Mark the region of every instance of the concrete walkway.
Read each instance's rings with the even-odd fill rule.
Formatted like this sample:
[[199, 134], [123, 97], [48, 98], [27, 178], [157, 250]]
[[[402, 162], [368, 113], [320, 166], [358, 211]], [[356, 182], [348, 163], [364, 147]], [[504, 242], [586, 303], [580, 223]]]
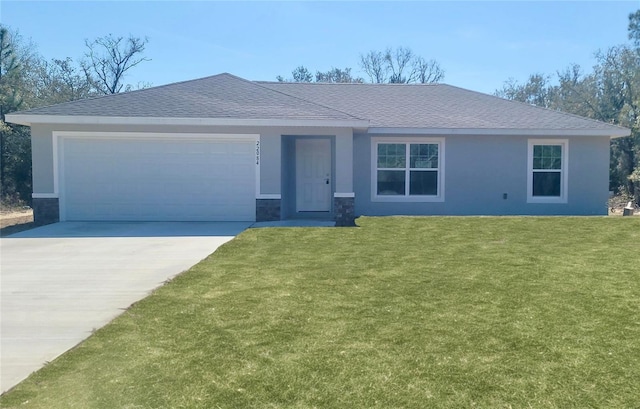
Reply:
[[276, 227], [335, 227], [336, 222], [332, 220], [331, 221], [325, 220], [295, 219], [291, 220], [270, 221], [266, 222], [256, 222], [252, 224], [251, 228]]
[[251, 223], [232, 222], [210, 223], [110, 223], [65, 222], [41, 227], [0, 239], [0, 390], [4, 392], [16, 385], [31, 373], [88, 337], [92, 331], [105, 325], [133, 303], [147, 296], [150, 291], [175, 275], [191, 267], [248, 227]]

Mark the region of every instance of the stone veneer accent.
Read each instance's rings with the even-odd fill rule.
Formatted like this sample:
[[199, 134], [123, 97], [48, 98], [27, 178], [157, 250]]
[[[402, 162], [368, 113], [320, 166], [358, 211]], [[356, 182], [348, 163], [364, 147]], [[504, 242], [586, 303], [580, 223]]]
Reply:
[[277, 221], [281, 220], [281, 199], [256, 199], [256, 222], [267, 221]]
[[32, 198], [32, 206], [34, 217], [34, 224], [38, 225], [42, 225], [54, 223], [59, 222], [59, 198]]
[[355, 226], [355, 218], [354, 205], [355, 199], [352, 197], [334, 197], [334, 205], [336, 226], [345, 227], [350, 227]]

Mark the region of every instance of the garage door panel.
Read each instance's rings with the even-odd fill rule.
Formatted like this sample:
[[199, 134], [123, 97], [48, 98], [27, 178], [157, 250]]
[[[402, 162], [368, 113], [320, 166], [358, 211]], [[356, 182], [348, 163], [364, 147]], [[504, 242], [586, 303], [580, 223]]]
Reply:
[[144, 140], [68, 138], [63, 140], [64, 173], [64, 207], [67, 220], [173, 220], [180, 221], [255, 220], [255, 178], [254, 143], [249, 141], [189, 140], [148, 139]]

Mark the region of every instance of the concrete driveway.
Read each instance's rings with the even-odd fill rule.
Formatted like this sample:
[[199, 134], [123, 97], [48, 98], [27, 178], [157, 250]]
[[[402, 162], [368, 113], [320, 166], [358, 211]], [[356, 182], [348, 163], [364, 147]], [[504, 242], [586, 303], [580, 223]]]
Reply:
[[188, 223], [112, 223], [66, 222], [41, 227], [0, 239], [0, 388], [3, 393], [23, 380], [31, 373], [88, 337], [92, 331], [105, 325], [133, 303], [143, 298], [166, 280], [191, 267], [248, 227], [251, 223], [234, 222]]

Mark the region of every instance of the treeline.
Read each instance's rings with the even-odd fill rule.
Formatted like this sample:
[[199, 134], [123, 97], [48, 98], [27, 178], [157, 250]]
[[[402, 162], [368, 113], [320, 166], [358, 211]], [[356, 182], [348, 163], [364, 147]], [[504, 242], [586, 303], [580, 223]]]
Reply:
[[511, 80], [506, 82], [502, 89], [495, 91], [497, 96], [538, 106], [562, 111], [630, 128], [632, 132], [630, 137], [614, 139], [611, 144], [610, 179], [610, 189], [618, 194], [632, 198], [636, 203], [640, 203], [640, 10], [629, 15], [628, 33], [629, 43], [611, 47], [607, 50], [595, 52], [597, 64], [585, 73], [579, 65], [573, 65], [554, 74], [532, 74], [524, 84]]
[[111, 94], [147, 86], [147, 84], [130, 85], [124, 82], [125, 76], [130, 69], [147, 60], [143, 55], [148, 40], [132, 36], [120, 37], [109, 35], [91, 40], [85, 40], [85, 55], [76, 61], [71, 58], [46, 60], [38, 52], [34, 44], [25, 40], [16, 32], [4, 25], [0, 25], [0, 199], [3, 204], [13, 205], [20, 204], [30, 204], [32, 188], [31, 183], [31, 144], [29, 127], [5, 123], [5, 115], [13, 112], [106, 94]]
[[[435, 83], [441, 81], [444, 77], [444, 71], [440, 66], [438, 62], [432, 59], [428, 60], [421, 56], [417, 55], [408, 47], [397, 47], [395, 48], [388, 48], [383, 51], [372, 50], [365, 54], [361, 54], [359, 60], [359, 68], [368, 76], [370, 83]], [[352, 69], [348, 67], [343, 69], [333, 67], [327, 71], [317, 71], [313, 73], [303, 65], [294, 69], [290, 78], [279, 76], [275, 77], [280, 82], [315, 82], [350, 83], [365, 83], [365, 78], [351, 74]]]

